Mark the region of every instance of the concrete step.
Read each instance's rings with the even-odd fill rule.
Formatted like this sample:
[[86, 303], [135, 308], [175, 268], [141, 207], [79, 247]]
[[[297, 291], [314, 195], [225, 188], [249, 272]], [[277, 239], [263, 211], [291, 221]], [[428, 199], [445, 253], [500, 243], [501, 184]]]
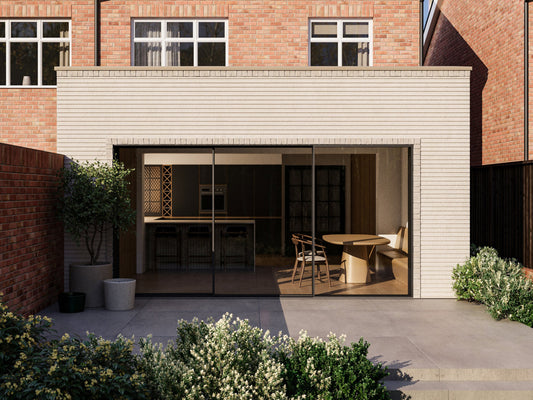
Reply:
[[386, 379], [388, 381], [394, 381], [398, 380], [405, 381], [409, 380], [414, 381], [529, 381], [533, 382], [533, 368], [440, 368], [406, 368], [398, 369], [390, 368], [388, 370], [390, 374]]
[[512, 400], [533, 400], [533, 382], [519, 381], [510, 382], [502, 381], [427, 381], [415, 381], [411, 382], [395, 381], [385, 381], [384, 383], [390, 393], [393, 400], [409, 398], [408, 395], [413, 400]]
[[533, 400], [533, 369], [488, 369], [484, 368], [474, 369], [418, 369], [414, 369], [388, 370], [392, 373], [383, 382], [390, 392], [393, 400], [409, 398], [413, 400], [475, 400], [479, 399], [488, 400]]

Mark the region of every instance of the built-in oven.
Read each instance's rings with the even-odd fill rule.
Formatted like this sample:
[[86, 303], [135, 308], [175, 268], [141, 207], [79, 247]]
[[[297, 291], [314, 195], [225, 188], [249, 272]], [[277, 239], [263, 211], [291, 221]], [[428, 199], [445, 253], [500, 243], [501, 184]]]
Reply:
[[227, 214], [227, 185], [218, 184], [220, 185], [201, 185], [199, 187], [199, 214], [210, 214], [213, 209], [213, 196], [214, 198], [214, 212], [218, 214]]

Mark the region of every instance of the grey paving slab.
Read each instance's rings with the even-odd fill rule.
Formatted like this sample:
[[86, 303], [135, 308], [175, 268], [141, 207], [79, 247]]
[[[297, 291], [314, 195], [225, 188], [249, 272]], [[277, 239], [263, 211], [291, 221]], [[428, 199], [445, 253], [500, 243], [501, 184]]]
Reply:
[[227, 311], [237, 317], [249, 319], [250, 323], [276, 334], [280, 331], [295, 337], [302, 330], [306, 330], [310, 336], [326, 337], [330, 332], [346, 335], [348, 343], [362, 337], [370, 343], [369, 354], [372, 360], [384, 363], [392, 368], [425, 369], [426, 373], [419, 375], [431, 377], [434, 371], [457, 368], [516, 369], [524, 368], [533, 369], [533, 329], [516, 322], [493, 320], [482, 305], [452, 300], [388, 298], [352, 298], [348, 297], [282, 298], [179, 297], [175, 298], [137, 298], [135, 307], [132, 311], [118, 312], [95, 309], [76, 314], [60, 314], [55, 306], [49, 307], [40, 314], [52, 316], [58, 335], [66, 332], [83, 335], [87, 330], [111, 339], [118, 334], [137, 337], [151, 334], [163, 343], [175, 336], [177, 320], [181, 318], [191, 320], [195, 317], [202, 319], [212, 318], [218, 319]]

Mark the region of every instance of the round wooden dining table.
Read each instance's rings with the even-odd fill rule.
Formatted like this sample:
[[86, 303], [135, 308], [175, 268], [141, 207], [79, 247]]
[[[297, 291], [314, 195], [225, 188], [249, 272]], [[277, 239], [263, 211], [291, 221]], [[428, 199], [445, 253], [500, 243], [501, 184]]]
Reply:
[[340, 281], [344, 280], [347, 283], [366, 283], [370, 282], [370, 271], [369, 267], [370, 259], [377, 245], [386, 245], [390, 243], [390, 240], [377, 235], [361, 234], [329, 234], [323, 236], [323, 240], [329, 243], [343, 246], [343, 250], [341, 264], [343, 271], [339, 279]]

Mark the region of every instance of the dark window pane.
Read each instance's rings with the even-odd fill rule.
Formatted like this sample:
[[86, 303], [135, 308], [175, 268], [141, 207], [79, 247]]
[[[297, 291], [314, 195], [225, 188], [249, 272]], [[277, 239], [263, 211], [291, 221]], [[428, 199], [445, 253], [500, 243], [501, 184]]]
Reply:
[[0, 43], [0, 85], [6, 85], [6, 44], [4, 43]]
[[312, 38], [328, 38], [333, 37], [333, 38], [337, 37], [337, 22], [312, 22]]
[[69, 38], [69, 26], [68, 22], [43, 22], [43, 37], [50, 38], [50, 37], [57, 38]]
[[168, 66], [193, 66], [193, 43], [170, 43], [167, 47], [166, 61]]
[[0, 22], [0, 37], [5, 37], [5, 22]]
[[369, 66], [369, 43], [342, 43], [342, 66]]
[[161, 66], [161, 43], [157, 42], [147, 42], [145, 43], [135, 43], [135, 47], [134, 66]]
[[204, 38], [214, 37], [221, 38], [225, 36], [225, 22], [199, 22], [199, 37]]
[[53, 67], [60, 66], [69, 66], [69, 43], [42, 43], [42, 85], [56, 85], [56, 73]]
[[11, 22], [11, 37], [16, 38], [33, 38], [37, 37], [37, 22]]
[[192, 22], [167, 22], [167, 36], [173, 38], [191, 38], [193, 35], [193, 26]]
[[338, 47], [337, 43], [311, 43], [311, 66], [338, 66]]
[[225, 43], [198, 43], [198, 66], [225, 66]]
[[161, 22], [135, 22], [135, 38], [153, 38], [161, 36]]
[[29, 77], [32, 86], [37, 84], [37, 43], [21, 43], [11, 42], [11, 55], [10, 59], [11, 71], [11, 85], [22, 85], [23, 79], [25, 76]]
[[369, 25], [365, 22], [346, 22], [343, 26], [343, 36], [346, 38], [368, 38]]

